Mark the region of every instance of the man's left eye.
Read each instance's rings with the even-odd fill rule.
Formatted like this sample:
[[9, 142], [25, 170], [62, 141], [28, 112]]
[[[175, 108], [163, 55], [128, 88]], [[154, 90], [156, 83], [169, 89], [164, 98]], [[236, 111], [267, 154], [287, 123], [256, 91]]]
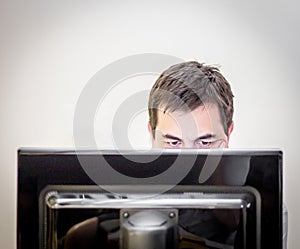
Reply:
[[197, 144], [199, 147], [208, 148], [212, 146], [213, 142], [214, 141], [201, 140], [197, 142]]

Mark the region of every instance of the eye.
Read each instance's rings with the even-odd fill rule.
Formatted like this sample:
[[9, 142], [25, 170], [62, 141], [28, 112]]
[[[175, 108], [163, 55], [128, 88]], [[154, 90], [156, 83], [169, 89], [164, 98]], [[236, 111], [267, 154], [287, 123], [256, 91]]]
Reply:
[[178, 140], [169, 140], [171, 141], [166, 141], [166, 143], [168, 146], [169, 147], [175, 147], [176, 148], [181, 146], [182, 144], [182, 142]]
[[200, 140], [196, 142], [197, 146], [200, 148], [211, 148], [211, 147], [213, 143], [213, 141], [207, 140]]

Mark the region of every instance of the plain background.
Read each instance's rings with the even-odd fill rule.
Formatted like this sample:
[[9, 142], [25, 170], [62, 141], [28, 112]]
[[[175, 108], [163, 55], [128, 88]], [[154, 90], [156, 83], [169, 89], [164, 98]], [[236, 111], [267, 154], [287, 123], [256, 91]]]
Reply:
[[[237, 0], [209, 1], [86, 1], [69, 0], [28, 1], [0, 0], [0, 7], [0, 185], [1, 206], [0, 219], [0, 248], [16, 248], [16, 205], [17, 173], [17, 149], [22, 146], [53, 147], [73, 147], [73, 117], [77, 100], [82, 90], [90, 78], [101, 68], [123, 57], [141, 53], [159, 53], [172, 55], [187, 60], [193, 59], [203, 62], [221, 65], [220, 69], [232, 86], [235, 96], [235, 112], [234, 116], [235, 128], [230, 147], [239, 148], [281, 148], [284, 153], [284, 177], [285, 199], [289, 212], [289, 223], [288, 248], [297, 248], [300, 243], [298, 228], [300, 222], [299, 181], [299, 107], [300, 103], [299, 92], [300, 19], [298, 1], [241, 1]], [[137, 146], [149, 143], [148, 135], [146, 129], [147, 117], [144, 111], [134, 117], [130, 127], [126, 127], [132, 143]], [[112, 147], [109, 125], [103, 118], [101, 131], [103, 136], [100, 140], [101, 147]], [[139, 81], [146, 88], [151, 86], [154, 78], [152, 75], [134, 79], [135, 84]], [[119, 99], [129, 93], [129, 89], [116, 93]], [[103, 109], [102, 115], [113, 115], [113, 109]], [[116, 95], [111, 94], [111, 104]]]

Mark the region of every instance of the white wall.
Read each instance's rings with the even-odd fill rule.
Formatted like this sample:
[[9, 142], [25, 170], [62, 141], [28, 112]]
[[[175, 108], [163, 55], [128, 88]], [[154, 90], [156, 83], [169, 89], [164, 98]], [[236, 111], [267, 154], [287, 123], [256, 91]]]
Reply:
[[[0, 5], [0, 172], [1, 181], [0, 248], [16, 248], [16, 191], [17, 163], [16, 156], [17, 148], [24, 146], [53, 147], [73, 147], [73, 117], [77, 100], [88, 80], [99, 70], [108, 64], [123, 57], [141, 53], [161, 53], [176, 56], [186, 60], [195, 59], [199, 61], [221, 65], [221, 70], [231, 83], [235, 96], [235, 129], [232, 139], [232, 147], [272, 147], [284, 149], [284, 171], [285, 197], [289, 212], [289, 248], [296, 248], [300, 242], [297, 226], [300, 222], [300, 203], [297, 197], [297, 192], [300, 187], [298, 178], [299, 170], [297, 153], [299, 139], [300, 113], [297, 108], [300, 104], [298, 70], [300, 50], [298, 46], [300, 42], [299, 36], [300, 20], [297, 1], [240, 1], [236, 0], [218, 1], [82, 1], [75, 0], [18, 1], [1, 0]], [[148, 143], [144, 122], [147, 117], [142, 113], [132, 124], [141, 129], [138, 141], [131, 135], [132, 142], [139, 145]], [[153, 76], [136, 76], [143, 80], [143, 88], [151, 87]], [[110, 135], [105, 135], [100, 146], [111, 146]], [[109, 124], [103, 124], [102, 134], [109, 134]], [[129, 134], [134, 134], [134, 129], [130, 128]], [[124, 97], [128, 93], [121, 91]]]

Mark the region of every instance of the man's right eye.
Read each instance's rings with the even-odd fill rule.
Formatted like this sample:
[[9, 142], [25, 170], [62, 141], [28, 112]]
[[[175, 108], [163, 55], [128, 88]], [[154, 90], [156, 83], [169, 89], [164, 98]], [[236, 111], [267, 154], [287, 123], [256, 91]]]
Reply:
[[174, 148], [178, 148], [181, 147], [182, 143], [182, 142], [177, 140], [173, 140], [172, 141], [168, 141], [164, 142], [166, 143], [168, 147]]

